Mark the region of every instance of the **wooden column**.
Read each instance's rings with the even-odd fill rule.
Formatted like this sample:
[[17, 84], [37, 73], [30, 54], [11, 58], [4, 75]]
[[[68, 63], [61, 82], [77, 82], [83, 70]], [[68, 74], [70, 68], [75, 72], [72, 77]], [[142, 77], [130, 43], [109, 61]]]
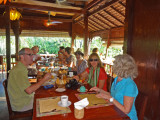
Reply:
[[106, 50], [106, 54], [105, 59], [108, 55], [108, 49], [111, 44], [110, 37], [110, 29], [108, 32], [108, 37]]
[[84, 15], [84, 26], [85, 24], [84, 33], [84, 58], [87, 59], [88, 59], [88, 14], [87, 11]]
[[19, 33], [20, 29], [19, 31], [20, 25], [19, 24], [19, 20], [15, 20], [17, 21], [12, 21], [12, 27], [15, 37], [15, 41], [16, 51], [16, 55], [15, 53], [16, 57], [16, 61], [18, 61], [18, 57], [19, 47], [19, 39], [20, 31]]
[[6, 53], [7, 67], [7, 79], [9, 74], [8, 72], [11, 68], [11, 52], [10, 48], [11, 50], [10, 43], [10, 7], [6, 5], [6, 12], [5, 16], [6, 26], [5, 24], [6, 28]]
[[72, 41], [71, 39], [71, 44], [72, 52], [74, 52], [74, 41], [76, 37], [74, 33], [74, 29], [73, 25], [74, 23], [72, 21], [72, 26], [71, 35]]

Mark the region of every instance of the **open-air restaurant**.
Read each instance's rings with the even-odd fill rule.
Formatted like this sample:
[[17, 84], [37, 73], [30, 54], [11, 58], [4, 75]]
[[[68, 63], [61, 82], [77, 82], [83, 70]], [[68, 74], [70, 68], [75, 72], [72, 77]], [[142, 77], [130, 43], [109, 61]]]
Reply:
[[160, 63], [160, 35], [159, 31], [160, 27], [160, 1], [156, 0], [0, 0], [0, 120], [75, 120], [79, 119], [84, 120], [160, 120], [160, 77], [159, 73], [160, 69], [159, 65]]

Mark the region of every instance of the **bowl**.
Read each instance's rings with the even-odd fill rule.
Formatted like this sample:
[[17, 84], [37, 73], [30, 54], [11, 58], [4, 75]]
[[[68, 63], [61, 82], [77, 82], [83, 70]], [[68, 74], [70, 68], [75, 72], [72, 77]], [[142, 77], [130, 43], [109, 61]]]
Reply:
[[56, 67], [55, 66], [54, 71], [59, 71], [60, 69], [60, 67]]
[[59, 88], [64, 88], [65, 86], [65, 84], [59, 83], [60, 84], [56, 83], [56, 86]]

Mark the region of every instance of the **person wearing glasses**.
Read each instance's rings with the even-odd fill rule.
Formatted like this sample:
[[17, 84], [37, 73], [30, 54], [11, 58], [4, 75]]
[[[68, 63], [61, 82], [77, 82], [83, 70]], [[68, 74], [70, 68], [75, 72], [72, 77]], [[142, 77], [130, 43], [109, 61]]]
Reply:
[[138, 120], [137, 115], [136, 109], [135, 106], [135, 101], [138, 94], [138, 89], [136, 84], [133, 80], [138, 76], [138, 70], [136, 64], [134, 60], [131, 56], [127, 54], [122, 54], [124, 55], [119, 55], [115, 57], [115, 61], [113, 63], [113, 74], [114, 72], [117, 76], [114, 80], [111, 87], [111, 93], [104, 91], [96, 87], [91, 88], [90, 91], [96, 91], [101, 93], [97, 94], [97, 97], [107, 99], [111, 102], [123, 112], [127, 114], [130, 118], [132, 120]]
[[31, 110], [33, 109], [33, 105], [34, 93], [43, 83], [51, 78], [51, 74], [49, 73], [45, 74], [45, 76], [38, 82], [34, 84], [30, 84], [29, 80], [28, 79], [28, 75], [27, 66], [33, 63], [33, 53], [31, 49], [27, 48], [24, 48], [19, 51], [19, 58], [20, 60], [16, 66], [9, 72], [8, 85], [7, 87], [10, 101], [13, 111], [17, 111], [19, 112]]
[[103, 67], [100, 59], [97, 53], [93, 53], [89, 56], [88, 63], [88, 68], [82, 73], [78, 76], [76, 76], [72, 77], [79, 81], [80, 80], [85, 79], [83, 78], [87, 79], [88, 78], [87, 82], [93, 87], [95, 86], [99, 88], [105, 90], [103, 91], [107, 91], [107, 84], [106, 79], [107, 81], [107, 75]]

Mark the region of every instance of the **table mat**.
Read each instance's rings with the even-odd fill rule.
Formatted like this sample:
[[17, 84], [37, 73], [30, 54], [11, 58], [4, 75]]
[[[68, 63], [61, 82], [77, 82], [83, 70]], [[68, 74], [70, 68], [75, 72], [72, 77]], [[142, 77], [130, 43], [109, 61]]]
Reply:
[[89, 105], [85, 108], [87, 109], [91, 108], [95, 108], [107, 106], [112, 105], [109, 101], [102, 98], [97, 98], [95, 93], [78, 93], [74, 95], [80, 100], [86, 98], [88, 99], [89, 103]]
[[55, 115], [61, 114], [70, 113], [71, 111], [69, 107], [60, 107], [58, 104], [58, 103], [60, 100], [60, 96], [55, 96], [57, 97], [52, 97], [42, 98], [36, 99], [36, 110], [37, 114], [36, 112], [36, 117], [40, 117], [44, 116]]

